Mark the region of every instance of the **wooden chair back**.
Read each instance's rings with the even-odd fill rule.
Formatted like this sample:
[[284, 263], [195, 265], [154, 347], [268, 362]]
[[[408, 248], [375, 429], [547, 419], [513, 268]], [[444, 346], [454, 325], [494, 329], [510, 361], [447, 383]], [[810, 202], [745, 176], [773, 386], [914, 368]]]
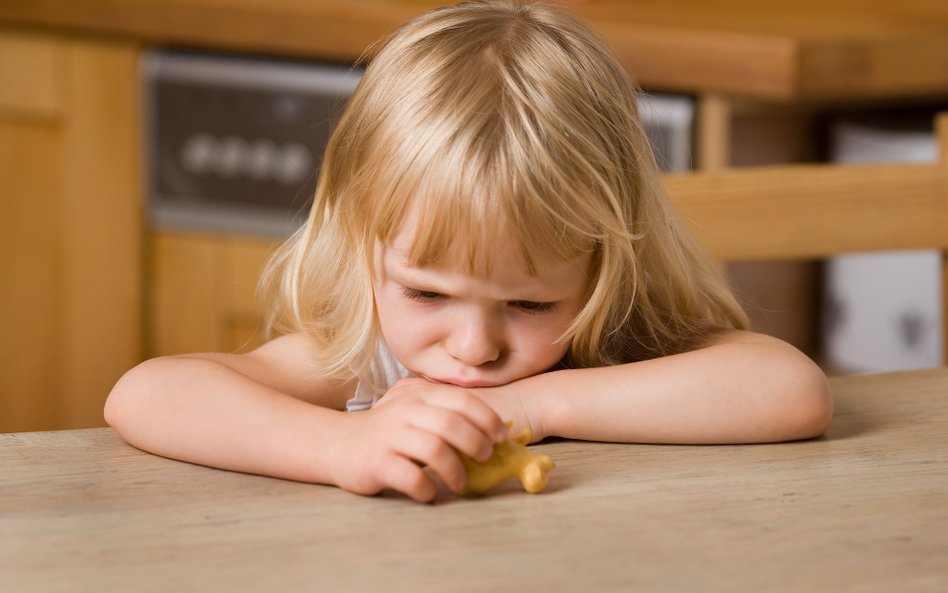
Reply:
[[948, 190], [948, 112], [937, 115], [936, 122], [940, 158], [937, 162], [924, 164], [818, 165], [791, 165], [666, 175], [667, 191], [675, 209], [698, 239], [721, 261], [740, 261], [818, 259], [849, 252], [889, 251], [915, 249], [938, 249], [942, 254], [944, 352], [948, 351]]

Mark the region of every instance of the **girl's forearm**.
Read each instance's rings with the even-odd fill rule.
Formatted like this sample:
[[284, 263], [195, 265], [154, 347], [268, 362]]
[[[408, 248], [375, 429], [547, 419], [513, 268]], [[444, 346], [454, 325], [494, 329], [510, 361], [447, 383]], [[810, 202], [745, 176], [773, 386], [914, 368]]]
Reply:
[[220, 363], [200, 358], [176, 357], [151, 360], [131, 370], [116, 384], [106, 404], [105, 413], [107, 422], [130, 444], [158, 455], [219, 468], [318, 483], [332, 483], [329, 451], [344, 418], [344, 413], [313, 405], [260, 384]]
[[832, 400], [829, 385], [823, 372], [799, 351], [778, 340], [752, 334], [736, 334], [714, 345], [688, 353], [643, 362], [601, 368], [558, 371], [532, 377], [512, 385], [542, 435], [602, 441], [662, 443], [731, 443], [770, 442], [814, 437], [824, 433], [832, 414]]

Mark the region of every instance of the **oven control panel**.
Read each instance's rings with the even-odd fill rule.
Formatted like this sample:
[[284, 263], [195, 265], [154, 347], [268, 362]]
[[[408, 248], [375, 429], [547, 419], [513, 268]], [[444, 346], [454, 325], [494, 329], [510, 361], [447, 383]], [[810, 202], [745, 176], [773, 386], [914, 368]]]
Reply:
[[303, 218], [314, 191], [322, 154], [336, 118], [361, 77], [361, 72], [353, 67], [270, 59], [156, 50], [145, 56], [142, 68], [146, 100], [149, 215], [153, 226], [161, 228], [182, 228], [286, 236]]

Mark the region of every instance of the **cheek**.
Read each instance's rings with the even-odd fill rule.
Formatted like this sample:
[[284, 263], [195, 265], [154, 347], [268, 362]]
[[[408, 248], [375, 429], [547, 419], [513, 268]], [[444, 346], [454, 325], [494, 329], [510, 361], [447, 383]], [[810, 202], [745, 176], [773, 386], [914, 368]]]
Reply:
[[566, 330], [573, 319], [568, 314], [548, 317], [540, 317], [523, 321], [519, 325], [516, 332], [518, 344], [513, 347], [523, 352], [528, 352], [533, 356], [541, 359], [545, 362], [555, 363], [565, 354], [569, 347], [569, 341], [562, 342], [558, 340]]
[[393, 290], [388, 294], [382, 291], [376, 298], [376, 308], [378, 319], [378, 324], [384, 338], [390, 349], [397, 355], [407, 356], [409, 352], [419, 349], [426, 343], [430, 341], [432, 333], [430, 316], [425, 314], [421, 307], [405, 298], [401, 293]]
[[376, 308], [380, 327], [384, 330], [403, 328], [410, 325], [411, 313], [409, 308], [394, 294], [387, 294], [384, 291], [376, 294]]
[[391, 293], [391, 290], [387, 290], [383, 287], [375, 289], [375, 302], [378, 325], [386, 341], [390, 343], [393, 338], [401, 333], [402, 325], [398, 322], [405, 317], [400, 314], [398, 302]]

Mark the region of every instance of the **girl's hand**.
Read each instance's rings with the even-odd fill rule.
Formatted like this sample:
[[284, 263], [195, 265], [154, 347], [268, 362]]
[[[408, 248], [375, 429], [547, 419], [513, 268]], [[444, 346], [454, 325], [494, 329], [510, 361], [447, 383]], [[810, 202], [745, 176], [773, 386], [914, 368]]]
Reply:
[[387, 487], [402, 492], [418, 501], [430, 501], [437, 493], [437, 485], [423, 467], [427, 467], [452, 490], [459, 491], [464, 487], [465, 473], [456, 450], [478, 460], [486, 460], [492, 453], [493, 443], [506, 438], [506, 428], [500, 418], [488, 404], [471, 392], [418, 380], [407, 380], [398, 383], [369, 411], [350, 414], [346, 419], [347, 427], [334, 455], [334, 482], [342, 488], [360, 494], [376, 494]]
[[536, 406], [537, 399], [524, 397], [524, 393], [531, 393], [530, 387], [521, 380], [497, 387], [477, 388], [469, 389], [446, 384], [434, 383], [421, 378], [409, 378], [400, 380], [376, 405], [376, 407], [392, 402], [407, 393], [416, 393], [420, 390], [459, 394], [464, 393], [473, 394], [488, 404], [503, 421], [511, 423], [509, 434], [519, 434], [525, 427], [531, 430], [531, 442], [536, 442], [546, 437]]

